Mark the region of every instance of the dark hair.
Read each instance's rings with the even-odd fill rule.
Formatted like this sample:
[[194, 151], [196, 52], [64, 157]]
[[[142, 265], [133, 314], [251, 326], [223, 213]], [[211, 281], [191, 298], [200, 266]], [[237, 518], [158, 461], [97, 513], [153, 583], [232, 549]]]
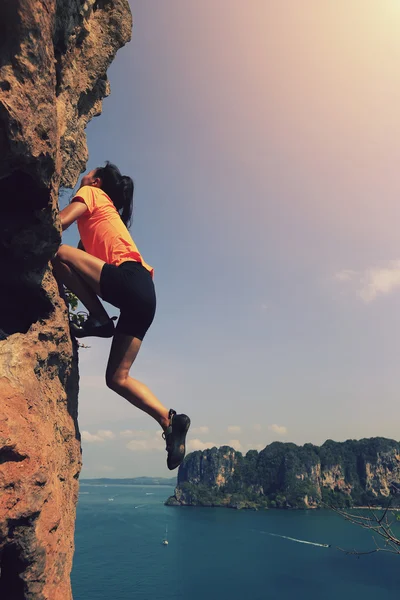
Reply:
[[119, 213], [124, 224], [129, 227], [131, 223], [133, 208], [133, 203], [134, 181], [128, 176], [122, 176], [118, 168], [113, 164], [106, 160], [106, 166], [97, 168], [94, 176], [101, 178], [101, 188], [111, 199]]

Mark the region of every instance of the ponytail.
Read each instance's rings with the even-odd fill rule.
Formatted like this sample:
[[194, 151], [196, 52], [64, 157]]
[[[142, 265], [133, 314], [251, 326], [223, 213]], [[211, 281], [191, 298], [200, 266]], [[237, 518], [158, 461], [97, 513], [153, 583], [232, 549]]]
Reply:
[[101, 189], [110, 197], [126, 227], [129, 228], [131, 224], [133, 205], [134, 181], [128, 176], [122, 176], [118, 168], [113, 164], [106, 160], [106, 166], [96, 169], [95, 177], [101, 178]]

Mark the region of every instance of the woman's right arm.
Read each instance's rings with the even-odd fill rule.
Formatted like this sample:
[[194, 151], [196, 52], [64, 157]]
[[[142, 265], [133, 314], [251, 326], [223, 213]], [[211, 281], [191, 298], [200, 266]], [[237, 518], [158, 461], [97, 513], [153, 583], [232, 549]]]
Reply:
[[75, 201], [71, 201], [71, 203], [64, 208], [59, 214], [60, 219], [61, 223], [62, 231], [66, 229], [80, 217], [88, 210], [86, 205], [82, 202]]

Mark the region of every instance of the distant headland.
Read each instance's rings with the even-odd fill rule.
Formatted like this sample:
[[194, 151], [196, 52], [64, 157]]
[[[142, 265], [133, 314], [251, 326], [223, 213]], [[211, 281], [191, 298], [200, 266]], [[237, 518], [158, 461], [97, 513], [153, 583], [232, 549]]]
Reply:
[[308, 443], [303, 446], [288, 443], [274, 442], [261, 451], [251, 450], [245, 455], [228, 446], [193, 452], [186, 457], [178, 472], [178, 481], [175, 493], [165, 503], [172, 506], [221, 506], [233, 508], [264, 509], [270, 508], [293, 509], [319, 508], [328, 505], [345, 508], [361, 506], [386, 506], [389, 498], [393, 507], [400, 507], [400, 443], [386, 438], [374, 438], [341, 442], [326, 441], [321, 447]]
[[154, 477], [150, 477], [142, 476], [143, 477], [127, 478], [95, 478], [91, 479], [85, 478], [80, 479], [80, 483], [83, 483], [87, 485], [154, 485], [176, 486], [176, 476], [171, 478]]

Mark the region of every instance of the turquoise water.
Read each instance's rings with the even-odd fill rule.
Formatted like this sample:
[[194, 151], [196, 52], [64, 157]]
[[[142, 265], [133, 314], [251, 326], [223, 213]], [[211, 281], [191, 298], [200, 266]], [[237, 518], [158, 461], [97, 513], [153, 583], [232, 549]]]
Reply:
[[[371, 534], [347, 522], [329, 511], [281, 511], [273, 510], [261, 512], [188, 507], [178, 508], [164, 506], [163, 502], [174, 490], [166, 486], [93, 486], [81, 483], [77, 513], [72, 584], [74, 600], [241, 600], [247, 597], [252, 600], [303, 600], [355, 600], [392, 600], [398, 592], [400, 581], [400, 557], [382, 553], [356, 558], [340, 552], [335, 546], [351, 549], [365, 550], [375, 548]], [[315, 546], [277, 537], [281, 535], [316, 543], [333, 544], [331, 548]], [[167, 524], [169, 546], [161, 545]]]

